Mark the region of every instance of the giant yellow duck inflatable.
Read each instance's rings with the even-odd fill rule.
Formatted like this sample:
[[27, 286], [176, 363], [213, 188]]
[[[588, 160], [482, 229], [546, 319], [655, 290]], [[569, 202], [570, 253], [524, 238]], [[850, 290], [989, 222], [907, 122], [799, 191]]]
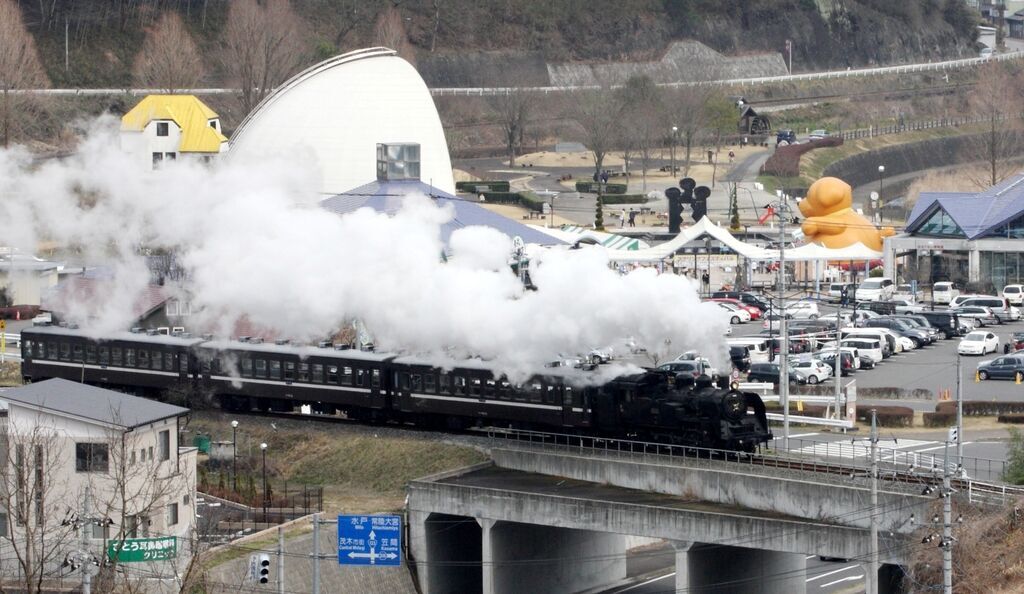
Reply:
[[802, 230], [808, 241], [819, 243], [827, 248], [836, 249], [852, 246], [859, 242], [876, 251], [881, 251], [883, 246], [883, 238], [895, 234], [891, 227], [879, 229], [852, 208], [852, 186], [837, 178], [825, 176], [812, 184], [805, 199], [800, 202], [799, 207], [806, 220], [802, 223]]

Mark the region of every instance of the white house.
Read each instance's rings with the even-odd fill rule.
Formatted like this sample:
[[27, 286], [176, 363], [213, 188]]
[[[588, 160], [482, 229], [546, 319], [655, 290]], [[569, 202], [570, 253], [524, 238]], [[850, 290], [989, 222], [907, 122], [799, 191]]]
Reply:
[[184, 159], [196, 159], [207, 161], [228, 150], [228, 139], [222, 134], [219, 115], [193, 95], [148, 95], [121, 118], [121, 149], [137, 157], [140, 167], [149, 170], [159, 167], [165, 161]]
[[57, 284], [61, 264], [26, 255], [10, 253], [0, 258], [0, 286], [5, 289], [12, 305], [39, 305], [45, 292]]
[[74, 580], [72, 565], [107, 565], [109, 547], [134, 546], [145, 560], [119, 560], [122, 579], [153, 577], [174, 580], [189, 563], [194, 537], [196, 473], [196, 449], [178, 447], [179, 424], [189, 409], [60, 379], [53, 379], [0, 392], [0, 400], [7, 408], [2, 423], [2, 462], [4, 471], [0, 484], [0, 553], [0, 575], [7, 584], [41, 573], [49, 580], [58, 576]]

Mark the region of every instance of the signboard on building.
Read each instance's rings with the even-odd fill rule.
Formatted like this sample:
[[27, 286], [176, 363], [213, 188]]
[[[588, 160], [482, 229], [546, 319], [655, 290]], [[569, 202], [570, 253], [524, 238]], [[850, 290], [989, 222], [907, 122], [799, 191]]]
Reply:
[[133, 539], [127, 539], [123, 541], [108, 541], [108, 559], [122, 563], [156, 561], [161, 561], [177, 558], [177, 537], [169, 537]]
[[396, 515], [338, 515], [338, 559], [340, 565], [364, 565], [397, 566], [401, 565], [401, 536], [402, 526], [401, 517]]

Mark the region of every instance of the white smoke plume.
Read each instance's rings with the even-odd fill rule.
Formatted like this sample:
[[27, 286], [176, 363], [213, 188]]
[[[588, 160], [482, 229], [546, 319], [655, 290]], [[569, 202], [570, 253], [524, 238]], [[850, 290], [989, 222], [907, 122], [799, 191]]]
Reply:
[[632, 339], [662, 361], [693, 348], [721, 363], [726, 361], [723, 337], [729, 322], [717, 305], [701, 303], [692, 281], [642, 268], [622, 276], [610, 268], [602, 248], [532, 250], [531, 277], [538, 290], [525, 290], [507, 263], [513, 246], [507, 237], [490, 228], [470, 227], [451, 234], [448, 262], [442, 261], [441, 225], [454, 214], [422, 196], [410, 196], [394, 217], [364, 209], [342, 217], [321, 209], [310, 181], [317, 178], [299, 159], [265, 158], [254, 162], [235, 157], [209, 166], [184, 161], [170, 162], [156, 173], [139, 171], [136, 162], [120, 151], [116, 122], [110, 117], [96, 121], [72, 158], [35, 165], [20, 150], [0, 151], [0, 230], [2, 242], [32, 254], [42, 240], [79, 251], [82, 261], [111, 265], [116, 284], [101, 310], [82, 323], [100, 333], [131, 325], [131, 303], [149, 281], [140, 251], [143, 247], [176, 250], [178, 260], [191, 274], [189, 290], [197, 324], [214, 325], [227, 334], [240, 315], [289, 337], [315, 340], [326, 336], [350, 319], [362, 319], [380, 350], [416, 353], [436, 359], [479, 356], [515, 378], [540, 371], [545, 363]]

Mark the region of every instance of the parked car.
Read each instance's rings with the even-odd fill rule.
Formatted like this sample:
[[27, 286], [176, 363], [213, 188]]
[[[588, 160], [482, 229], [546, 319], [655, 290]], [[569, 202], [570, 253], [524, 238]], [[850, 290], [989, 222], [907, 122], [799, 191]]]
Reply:
[[1021, 315], [1019, 309], [1011, 305], [1006, 298], [1000, 296], [980, 295], [974, 295], [961, 299], [962, 295], [956, 299], [956, 304], [950, 307], [958, 309], [967, 306], [980, 306], [989, 308], [1001, 322], [1020, 320]]
[[684, 374], [696, 379], [702, 375], [710, 375], [704, 363], [698, 360], [692, 361], [675, 361], [663, 364], [658, 367], [659, 370], [668, 371], [677, 375]]
[[891, 299], [895, 290], [895, 284], [891, 279], [885, 278], [869, 278], [856, 287], [855, 298], [858, 302], [887, 301]]
[[852, 297], [854, 294], [854, 285], [851, 283], [847, 283], [830, 283], [829, 286], [828, 293], [830, 300], [837, 302], [841, 301], [843, 290], [845, 289], [848, 297]]
[[956, 283], [943, 281], [934, 283], [932, 289], [932, 299], [935, 304], [950, 304], [960, 293], [959, 287]]
[[795, 144], [798, 142], [796, 133], [792, 130], [788, 129], [777, 130], [776, 145], [784, 145]]
[[911, 302], [916, 302], [916, 294], [913, 285], [909, 284], [898, 284], [893, 294], [893, 299], [905, 299]]
[[703, 365], [704, 373], [710, 376], [718, 376], [718, 369], [713, 366], [708, 358], [701, 356], [697, 351], [687, 351], [677, 357], [675, 362], [684, 361], [697, 361]]
[[1011, 305], [1018, 306], [1024, 305], [1024, 285], [1016, 284], [1004, 286], [1001, 294]]
[[895, 332], [900, 336], [907, 338], [913, 343], [913, 348], [919, 348], [929, 343], [929, 336], [927, 332], [913, 326], [909, 323], [905, 321], [891, 318], [879, 317], [865, 322], [865, 327], [886, 328]]
[[858, 309], [852, 312], [852, 316], [856, 325], [862, 325], [863, 321], [876, 318], [881, 315], [871, 310], [862, 309]]
[[987, 307], [977, 306], [966, 306], [953, 309], [961, 319], [968, 319], [973, 321], [975, 327], [980, 327], [1001, 324], [1001, 320], [992, 310]]
[[855, 328], [851, 329], [844, 329], [841, 334], [843, 340], [853, 339], [858, 340], [878, 341], [883, 358], [887, 358], [899, 351], [899, 349], [897, 337], [886, 329], [880, 328]]
[[1018, 351], [1024, 349], [1024, 332], [1013, 332], [1008, 343], [1012, 351]]
[[843, 312], [840, 314], [830, 314], [824, 315], [818, 318], [818, 321], [828, 323], [830, 327], [835, 328], [835, 327], [846, 328], [855, 326], [854, 317], [850, 312]]
[[[848, 350], [840, 350], [841, 372], [841, 376], [848, 376], [855, 372], [856, 366], [854, 357]], [[835, 372], [835, 366], [836, 354], [833, 349], [832, 351], [822, 351], [817, 354], [818, 358], [833, 368], [833, 375]]]
[[730, 359], [734, 368], [741, 372], [745, 372], [749, 370], [751, 363], [750, 351], [748, 347], [743, 345], [730, 345], [729, 347]]
[[977, 367], [978, 378], [982, 380], [995, 379], [1016, 379], [1019, 374], [1024, 374], [1024, 356], [1020, 355], [1004, 355], [993, 360], [980, 363]]
[[876, 338], [860, 337], [855, 338], [849, 338], [844, 340], [840, 343], [842, 347], [849, 347], [856, 348], [861, 357], [868, 357], [875, 363], [880, 362], [884, 359], [884, 355], [881, 340]]
[[790, 364], [790, 368], [802, 374], [806, 379], [806, 383], [813, 385], [824, 381], [832, 376], [832, 367], [817, 358], [809, 359], [791, 359]]
[[904, 297], [895, 296], [890, 301], [894, 306], [894, 310], [896, 314], [913, 313], [919, 313], [926, 309], [922, 306], [917, 304], [911, 299]]
[[709, 301], [720, 302], [739, 307], [745, 311], [750, 315], [750, 320], [759, 320], [762, 316], [762, 310], [755, 306], [743, 303], [743, 302], [737, 299], [727, 298], [713, 298]]
[[[778, 384], [780, 375], [780, 367], [778, 363], [755, 363], [751, 365], [748, 375], [748, 381], [753, 382], [762, 382]], [[802, 374], [794, 370], [790, 369], [788, 374], [790, 384], [806, 384], [807, 380]]]
[[747, 322], [751, 320], [751, 314], [739, 306], [726, 302], [714, 301], [717, 305], [725, 311], [729, 317], [730, 323], [734, 325]]
[[785, 312], [795, 319], [816, 319], [820, 316], [820, 312], [816, 303], [809, 301], [800, 301], [786, 305]]
[[927, 319], [917, 315], [911, 314], [894, 315], [893, 318], [903, 320], [920, 329], [924, 330], [928, 335], [928, 342], [933, 343], [940, 339], [940, 334], [938, 328], [929, 323]]
[[[763, 317], [762, 327], [773, 332], [778, 332], [781, 328], [781, 324], [782, 316], [772, 313], [773, 314], [768, 314]], [[793, 315], [787, 312], [785, 315], [785, 319], [789, 320], [793, 319]]]
[[962, 335], [961, 328], [957, 313], [953, 310], [945, 311], [935, 311], [925, 310], [917, 314], [928, 320], [934, 326], [939, 329], [940, 335], [944, 338], [950, 338], [954, 336]]
[[735, 299], [744, 304], [756, 307], [763, 312], [770, 310], [770, 303], [761, 296], [750, 292], [734, 291], [716, 291], [712, 293], [711, 297], [715, 299], [720, 298], [724, 298]]
[[829, 132], [825, 129], [816, 129], [811, 132], [808, 136], [809, 140], [823, 139], [829, 137]]
[[986, 331], [973, 331], [964, 336], [959, 343], [957, 352], [961, 355], [983, 355], [992, 352], [997, 352], [999, 345], [999, 339], [994, 333]]

